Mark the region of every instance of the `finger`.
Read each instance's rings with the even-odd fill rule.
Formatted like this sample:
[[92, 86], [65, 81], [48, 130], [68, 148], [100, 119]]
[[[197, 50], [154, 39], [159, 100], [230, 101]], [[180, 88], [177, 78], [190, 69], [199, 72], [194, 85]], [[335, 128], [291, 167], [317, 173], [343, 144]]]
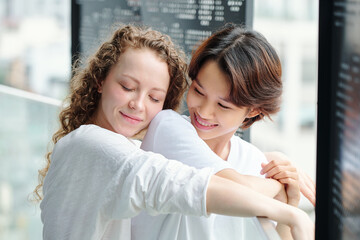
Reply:
[[303, 195], [310, 201], [313, 206], [315, 206], [316, 202], [316, 197], [314, 193], [315, 192], [312, 192], [309, 188], [305, 188], [300, 185], [300, 190]]
[[316, 186], [314, 182], [310, 176], [304, 172], [303, 171], [299, 171], [299, 175], [300, 179], [303, 183], [308, 189], [308, 191], [311, 191], [315, 196], [316, 194]]
[[315, 185], [311, 180], [307, 179], [304, 181], [304, 185], [307, 187], [308, 191], [310, 191], [315, 197], [316, 193], [316, 190]]
[[[297, 175], [297, 171], [295, 167], [291, 166], [277, 166], [271, 169], [267, 172], [264, 173], [267, 175], [264, 175], [268, 178], [272, 178], [277, 174], [281, 173], [282, 172], [291, 172]], [[298, 179], [298, 177], [295, 178]]]
[[300, 179], [300, 190], [303, 195], [315, 206], [316, 200], [316, 190], [315, 185], [312, 179], [306, 174], [301, 171], [300, 171], [299, 175]]
[[315, 194], [312, 190], [307, 187], [303, 187], [305, 186], [302, 184], [300, 186], [300, 190], [303, 195], [315, 206], [316, 199], [316, 195]]
[[262, 174], [266, 174], [264, 175], [269, 178], [282, 171], [286, 171], [283, 166], [275, 165], [277, 166], [272, 166], [271, 168], [267, 166], [265, 167], [267, 168], [263, 168], [261, 172]]
[[290, 166], [292, 165], [289, 162], [280, 160], [273, 160], [264, 166], [263, 165], [262, 163], [263, 169], [262, 167], [261, 174], [263, 174], [267, 172], [273, 168], [280, 166], [285, 166], [283, 167]]
[[308, 187], [313, 190], [314, 194], [316, 191], [316, 187], [315, 183], [311, 177], [307, 174], [301, 171], [301, 175], [305, 177], [304, 178], [307, 180], [305, 182]]
[[290, 186], [296, 189], [297, 189], [297, 190], [300, 194], [300, 188], [298, 183], [299, 182], [291, 178], [281, 178], [283, 179], [279, 179], [278, 181], [283, 184], [287, 185], [287, 188], [291, 187]]
[[286, 172], [281, 172], [273, 176], [272, 178], [278, 180], [286, 178], [289, 178], [294, 180], [298, 182], [299, 185], [298, 176], [299, 175], [295, 172], [289, 171], [284, 171]]
[[268, 164], [263, 162], [262, 162], [261, 165], [262, 169], [263, 168]]

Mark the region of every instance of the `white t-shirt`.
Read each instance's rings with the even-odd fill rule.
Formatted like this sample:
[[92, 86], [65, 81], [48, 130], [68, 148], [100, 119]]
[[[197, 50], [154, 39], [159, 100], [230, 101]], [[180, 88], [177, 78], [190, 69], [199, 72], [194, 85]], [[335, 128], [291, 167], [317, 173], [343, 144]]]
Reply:
[[[166, 157], [178, 160], [189, 165], [199, 168], [207, 166], [211, 166], [218, 171], [228, 167], [232, 167], [242, 174], [260, 176], [261, 162], [267, 162], [264, 154], [254, 146], [238, 137], [234, 135], [231, 139], [231, 147], [227, 162], [216, 155], [207, 145], [204, 141], [199, 138], [194, 127], [190, 123], [188, 118], [182, 117], [174, 111], [166, 110], [159, 113], [153, 120], [143, 141], [141, 148], [163, 154]], [[253, 218], [244, 218], [224, 216], [213, 214], [209, 217], [199, 217], [187, 216], [180, 214], [175, 214], [161, 215], [154, 217], [143, 212], [132, 220], [132, 240], [141, 240], [145, 239], [150, 240], [211, 240], [220, 239], [224, 240], [231, 239], [249, 239], [250, 233], [246, 233], [246, 229], [251, 228], [252, 231], [254, 227]]]
[[213, 170], [209, 168], [198, 170], [175, 161], [167, 160], [161, 155], [143, 151], [130, 140], [121, 135], [94, 125], [83, 125], [58, 141], [51, 156], [52, 161], [43, 186], [44, 197], [41, 203], [41, 218], [44, 225], [43, 232], [43, 239], [118, 239], [126, 240], [130, 238], [130, 219], [144, 209], [150, 214], [181, 212], [192, 215], [207, 216], [206, 209], [206, 189]]

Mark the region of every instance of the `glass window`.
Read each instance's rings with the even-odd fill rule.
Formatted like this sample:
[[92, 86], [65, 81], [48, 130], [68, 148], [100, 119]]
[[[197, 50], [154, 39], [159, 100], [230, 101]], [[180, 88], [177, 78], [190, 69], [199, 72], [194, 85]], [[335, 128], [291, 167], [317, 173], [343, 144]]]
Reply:
[[52, 135], [57, 128], [57, 119], [60, 101], [66, 94], [71, 66], [70, 35], [70, 1], [48, 0], [5, 0], [0, 2], [0, 117], [0, 169], [0, 239], [15, 240], [28, 239], [32, 240], [42, 239], [42, 227], [39, 206], [33, 204], [27, 200], [37, 184], [37, 170], [43, 166], [48, 145]]
[[[316, 125], [317, 73], [318, 5], [317, 1], [290, 0], [256, 0], [254, 6], [254, 29], [262, 33], [276, 49], [282, 61], [284, 90], [281, 111], [273, 118], [274, 122], [269, 121], [265, 121], [257, 123], [251, 128], [251, 141], [264, 151], [281, 151], [288, 155], [294, 164], [303, 170], [315, 180], [316, 152]], [[299, 206], [313, 215], [314, 210], [311, 204], [306, 199], [302, 198]]]
[[61, 99], [66, 95], [67, 88], [67, 84], [71, 68], [70, 35], [70, 1], [44, 0], [8, 0], [0, 2], [0, 84], [6, 85], [39, 94], [56, 98]]

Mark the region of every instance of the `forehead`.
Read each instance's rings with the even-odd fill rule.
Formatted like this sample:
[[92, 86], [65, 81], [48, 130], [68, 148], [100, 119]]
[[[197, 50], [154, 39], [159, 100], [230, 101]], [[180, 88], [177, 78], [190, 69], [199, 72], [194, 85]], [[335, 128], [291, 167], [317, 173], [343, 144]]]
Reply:
[[125, 49], [120, 55], [118, 62], [124, 59], [128, 60], [126, 61], [131, 61], [136, 62], [140, 61], [140, 62], [145, 59], [146, 61], [146, 58], [149, 62], [152, 61], [161, 62], [166, 64], [166, 62], [157, 51], [154, 50], [146, 47], [136, 48], [129, 47]]
[[170, 81], [170, 77], [167, 63], [157, 56], [155, 51], [147, 48], [143, 48], [139, 49], [130, 48], [123, 52], [120, 56], [118, 61], [114, 67], [114, 73], [116, 77], [120, 77], [127, 76], [138, 81], [141, 84], [151, 84], [155, 87], [162, 87], [167, 89]]
[[230, 92], [230, 83], [228, 75], [223, 72], [216, 61], [210, 60], [203, 64], [203, 65], [200, 69], [195, 80], [201, 87], [206, 88], [210, 86], [218, 88], [218, 91], [224, 92], [224, 91], [228, 93]]

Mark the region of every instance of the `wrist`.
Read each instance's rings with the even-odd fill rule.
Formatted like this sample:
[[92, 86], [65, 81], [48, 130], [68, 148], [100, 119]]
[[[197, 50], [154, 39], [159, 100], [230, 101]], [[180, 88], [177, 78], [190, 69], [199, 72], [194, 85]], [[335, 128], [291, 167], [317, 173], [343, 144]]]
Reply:
[[303, 211], [300, 209], [296, 207], [292, 207], [291, 205], [290, 215], [292, 216], [288, 225], [290, 228], [295, 227], [301, 225], [303, 219], [307, 217], [307, 214]]
[[288, 202], [288, 197], [285, 189], [283, 185], [279, 183], [281, 186], [280, 190], [276, 196], [273, 198], [275, 199], [282, 202], [287, 204]]
[[296, 207], [298, 207], [300, 200], [301, 199], [290, 199], [292, 198], [288, 199], [288, 203], [287, 201], [288, 205], [290, 205]]

